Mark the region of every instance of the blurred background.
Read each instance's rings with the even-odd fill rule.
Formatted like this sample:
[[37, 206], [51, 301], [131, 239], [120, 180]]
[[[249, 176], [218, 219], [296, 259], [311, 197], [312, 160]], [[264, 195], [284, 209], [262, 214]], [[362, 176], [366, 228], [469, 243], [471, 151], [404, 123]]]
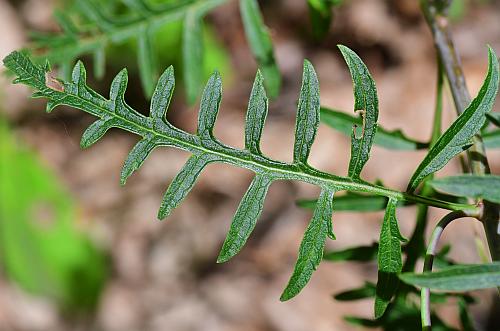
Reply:
[[[376, 281], [376, 264], [322, 263], [307, 287], [293, 300], [281, 304], [279, 297], [293, 268], [301, 238], [311, 213], [294, 205], [297, 198], [315, 198], [318, 188], [301, 183], [281, 182], [272, 184], [261, 219], [243, 251], [231, 261], [222, 265], [214, 263], [235, 210], [251, 179], [250, 172], [225, 165], [209, 165], [186, 201], [163, 223], [155, 219], [164, 190], [188, 157], [186, 153], [171, 149], [156, 150], [123, 188], [118, 182], [122, 163], [138, 138], [119, 130], [111, 130], [103, 140], [88, 150], [79, 150], [81, 133], [94, 119], [79, 111], [61, 108], [46, 115], [44, 101], [29, 99], [30, 90], [10, 84], [11, 78], [3, 74], [0, 78], [0, 331], [73, 330], [131, 331], [135, 330], [210, 331], [257, 331], [354, 330], [342, 317], [347, 314], [372, 317], [373, 301], [365, 300], [346, 303], [333, 300], [332, 294], [363, 285], [365, 280]], [[259, 1], [274, 44], [277, 62], [283, 75], [283, 91], [271, 103], [262, 143], [264, 153], [275, 159], [292, 161], [295, 114], [304, 57], [313, 63], [319, 75], [322, 105], [352, 113], [353, 103], [352, 82], [335, 44], [345, 44], [357, 52], [369, 67], [377, 84], [380, 102], [380, 124], [389, 129], [401, 128], [407, 135], [425, 141], [430, 135], [435, 93], [435, 55], [430, 34], [415, 0], [352, 0], [335, 9], [333, 23], [326, 37], [317, 43], [312, 36], [307, 4], [304, 0]], [[205, 23], [206, 75], [218, 67], [224, 80], [224, 95], [215, 133], [224, 143], [243, 148], [244, 119], [248, 97], [257, 67], [246, 42], [237, 1], [231, 1], [208, 14]], [[500, 1], [455, 0], [452, 8], [453, 30], [471, 94], [476, 95], [486, 71], [486, 43], [500, 53]], [[53, 13], [56, 8], [70, 11], [71, 1], [39, 0], [0, 0], [0, 58], [29, 44], [31, 31], [58, 32]], [[380, 179], [388, 186], [402, 190], [426, 151], [410, 152], [389, 151], [375, 146], [363, 174], [368, 181]], [[137, 109], [149, 110], [137, 73], [134, 42], [126, 43], [108, 50], [105, 78], [97, 81], [89, 71], [89, 85], [106, 96], [111, 79], [122, 67], [129, 67], [130, 78], [127, 101]], [[334, 213], [334, 228], [338, 240], [328, 242], [328, 249], [338, 249], [377, 241], [382, 213]], [[311, 163], [319, 169], [341, 175], [347, 173], [350, 139], [322, 125], [311, 154]], [[483, 237], [482, 228], [473, 221], [450, 225], [441, 243], [452, 243], [451, 258], [464, 263], [480, 262], [475, 241]], [[170, 24], [158, 32], [158, 58], [162, 69], [171, 64], [180, 69], [182, 22]], [[500, 330], [493, 318], [500, 313], [495, 291], [477, 291], [479, 300], [471, 309], [481, 330]], [[178, 84], [168, 118], [179, 127], [192, 132], [196, 128], [197, 106], [187, 106], [182, 84]], [[415, 206], [397, 210], [403, 235], [411, 235], [415, 217]], [[440, 307], [444, 321], [458, 326], [458, 312], [454, 303]], [[456, 117], [449, 94], [445, 100], [444, 124], [448, 125]], [[500, 173], [500, 152], [488, 151], [493, 173]], [[440, 174], [460, 172], [459, 163], [451, 162]], [[432, 208], [430, 215], [433, 225], [443, 212]], [[93, 61], [83, 58], [90, 68]]]

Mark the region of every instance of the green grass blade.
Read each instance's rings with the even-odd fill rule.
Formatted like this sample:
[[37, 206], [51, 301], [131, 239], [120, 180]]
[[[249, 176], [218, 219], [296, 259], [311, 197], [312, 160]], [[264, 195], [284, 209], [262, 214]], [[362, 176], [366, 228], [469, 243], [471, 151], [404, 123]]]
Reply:
[[391, 198], [387, 205], [386, 211], [380, 234], [378, 253], [378, 278], [375, 302], [375, 318], [380, 318], [386, 310], [392, 298], [396, 292], [398, 280], [397, 275], [402, 271], [402, 261], [401, 242], [406, 240], [400, 233], [396, 217], [396, 210], [397, 202]]
[[348, 173], [350, 177], [356, 179], [360, 177], [360, 173], [367, 162], [377, 129], [378, 113], [378, 98], [375, 83], [366, 66], [356, 53], [342, 45], [338, 45], [339, 48], [349, 68], [352, 78], [354, 86], [354, 96], [355, 100], [354, 111], [360, 111], [363, 120], [361, 136], [357, 136], [356, 129], [353, 129], [351, 137], [351, 156]]
[[402, 273], [399, 277], [402, 281], [408, 284], [421, 287], [426, 287], [434, 290], [453, 291], [466, 291], [496, 287], [500, 286], [500, 262], [495, 262], [489, 264], [467, 265], [457, 265], [448, 267], [437, 271], [418, 274], [414, 273]]
[[264, 205], [264, 201], [269, 187], [272, 181], [271, 179], [264, 175], [257, 175], [252, 182], [240, 203], [232, 222], [230, 229], [225, 240], [217, 261], [219, 264], [227, 261], [237, 254], [242, 249], [253, 230], [262, 211]]
[[312, 220], [306, 230], [301, 244], [299, 250], [299, 255], [292, 275], [286, 287], [281, 296], [280, 300], [285, 301], [290, 299], [297, 295], [305, 286], [320, 263], [322, 259], [325, 242], [331, 227], [333, 207], [333, 199], [334, 191], [322, 189]]
[[489, 63], [488, 68], [488, 73], [478, 94], [466, 109], [453, 123], [437, 141], [430, 150], [413, 175], [408, 185], [408, 191], [413, 192], [422, 180], [428, 175], [437, 171], [443, 167], [456, 155], [462, 152], [472, 145], [471, 140], [474, 135], [479, 132], [485, 121], [485, 115], [492, 109], [498, 89], [499, 79], [499, 65], [498, 60], [493, 50], [489, 47], [488, 52]]
[[271, 98], [275, 98], [279, 93], [281, 86], [281, 75], [275, 61], [273, 48], [271, 39], [263, 20], [262, 16], [260, 12], [258, 2], [255, 0], [240, 0], [240, 10], [246, 36], [251, 50], [265, 78], [265, 82], [268, 94]]
[[294, 163], [301, 165], [306, 165], [308, 157], [318, 129], [320, 117], [320, 105], [319, 84], [317, 76], [313, 66], [309, 61], [305, 60], [304, 63], [302, 84], [300, 94], [296, 119], [294, 151]]
[[260, 142], [264, 126], [268, 111], [268, 100], [263, 83], [263, 77], [260, 71], [258, 71], [254, 82], [247, 109], [245, 131], [245, 148], [253, 154], [261, 154], [260, 147]]

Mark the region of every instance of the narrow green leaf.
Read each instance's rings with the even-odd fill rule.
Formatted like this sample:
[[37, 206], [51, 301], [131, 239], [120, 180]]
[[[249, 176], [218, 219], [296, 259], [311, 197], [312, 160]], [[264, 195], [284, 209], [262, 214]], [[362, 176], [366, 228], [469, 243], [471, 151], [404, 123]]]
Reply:
[[380, 318], [384, 313], [386, 309], [397, 289], [398, 280], [397, 275], [402, 271], [402, 255], [400, 242], [407, 241], [400, 233], [396, 217], [396, 211], [397, 201], [391, 198], [387, 205], [386, 211], [380, 234], [378, 253], [378, 278], [375, 303], [375, 318]]
[[322, 259], [323, 251], [326, 239], [331, 228], [333, 207], [333, 196], [335, 192], [328, 189], [323, 189], [318, 200], [318, 203], [311, 221], [305, 232], [304, 236], [299, 249], [299, 255], [292, 275], [286, 287], [281, 296], [280, 300], [285, 301], [290, 299], [297, 295], [305, 286], [320, 263]]
[[308, 0], [309, 15], [311, 22], [313, 35], [315, 39], [320, 40], [324, 38], [328, 32], [331, 24], [333, 15], [332, 10], [333, 2], [328, 0]]
[[99, 48], [97, 48], [93, 53], [94, 74], [97, 79], [101, 79], [104, 77], [106, 64], [106, 60], [105, 51], [103, 47]]
[[89, 147], [95, 143], [104, 136], [105, 133], [112, 127], [117, 124], [112, 117], [107, 119], [101, 119], [96, 121], [89, 126], [85, 131], [82, 136], [80, 144], [81, 148], [84, 149]]
[[459, 315], [463, 331], [476, 331], [476, 327], [475, 329], [474, 324], [471, 314], [469, 312], [468, 306], [466, 300], [462, 298], [458, 298]]
[[154, 13], [147, 3], [143, 0], [122, 0], [125, 5], [126, 5], [132, 10], [139, 13], [144, 17], [150, 17], [155, 14]]
[[242, 249], [254, 228], [261, 213], [264, 205], [265, 196], [272, 181], [270, 178], [264, 175], [256, 175], [249, 188], [241, 201], [233, 220], [229, 231], [225, 240], [217, 261], [219, 264], [227, 261], [238, 253]]
[[[128, 82], [128, 76], [127, 69], [122, 69], [115, 77], [111, 83], [110, 94], [110, 100], [112, 103], [111, 107], [114, 113], [118, 113], [123, 112], [123, 108], [125, 107], [125, 94]], [[79, 82], [83, 80], [83, 85], [80, 89], [85, 90], [85, 78], [80, 78]]]
[[496, 148], [500, 148], [500, 130], [496, 130], [494, 131], [488, 132], [482, 135], [483, 141], [486, 148], [491, 149]]
[[376, 285], [370, 282], [365, 282], [365, 283], [362, 287], [346, 291], [339, 293], [334, 296], [334, 299], [340, 301], [351, 301], [364, 299], [374, 297], [376, 293]]
[[246, 116], [245, 135], [245, 148], [253, 154], [261, 154], [260, 147], [260, 142], [264, 126], [268, 111], [268, 98], [267, 98], [263, 83], [263, 77], [260, 71], [257, 72], [250, 97]]
[[214, 141], [213, 130], [218, 113], [222, 95], [222, 81], [219, 73], [215, 72], [210, 78], [206, 86], [203, 94], [199, 113], [197, 134], [204, 140]]
[[342, 45], [338, 45], [339, 48], [349, 68], [353, 82], [354, 88], [354, 96], [355, 100], [354, 111], [359, 111], [363, 122], [361, 136], [357, 136], [356, 128], [353, 129], [351, 137], [351, 156], [348, 173], [351, 178], [358, 179], [363, 168], [367, 162], [377, 129], [378, 113], [378, 98], [375, 83], [366, 66], [356, 53]]
[[[368, 262], [376, 259], [379, 245], [376, 243], [374, 243], [370, 246], [360, 246], [349, 248], [343, 250], [337, 251], [325, 252], [323, 258], [325, 260], [334, 262], [343, 261], [347, 261]], [[335, 197], [335, 202], [337, 199]]]
[[500, 261], [487, 264], [467, 265], [457, 265], [444, 268], [438, 271], [421, 273], [422, 274], [410, 273], [399, 274], [399, 278], [405, 283], [416, 286], [429, 288], [434, 290], [453, 291], [466, 291], [496, 287], [500, 286]]
[[304, 64], [302, 84], [300, 94], [296, 119], [295, 139], [294, 148], [294, 163], [301, 165], [306, 165], [309, 154], [316, 135], [319, 124], [320, 116], [320, 107], [319, 84], [317, 76], [313, 66], [309, 61], [305, 60]]
[[180, 203], [187, 195], [193, 187], [201, 172], [208, 163], [215, 161], [213, 157], [208, 154], [202, 154], [198, 155], [194, 155], [190, 157], [180, 172], [178, 173], [169, 186], [163, 198], [158, 215], [159, 220], [165, 219]]
[[175, 87], [175, 83], [174, 70], [173, 66], [169, 66], [160, 77], [157, 84], [154, 92], [152, 96], [150, 110], [150, 116], [154, 119], [159, 120], [165, 120], [165, 116], [170, 104]]
[[426, 176], [435, 172], [442, 168], [456, 155], [462, 152], [472, 145], [471, 139], [481, 128], [485, 121], [485, 114], [492, 110], [498, 88], [499, 80], [499, 65], [498, 60], [493, 50], [489, 47], [488, 52], [489, 62], [488, 73], [480, 90], [476, 97], [467, 108], [453, 123], [437, 141], [430, 150], [413, 175], [408, 185], [408, 191], [412, 192], [416, 189], [418, 185]]
[[483, 198], [490, 201], [500, 203], [500, 176], [491, 175], [487, 174], [488, 175], [464, 175], [452, 176], [433, 180], [429, 182], [432, 187], [439, 192], [455, 196], [479, 198]]
[[140, 30], [137, 38], [138, 42], [138, 64], [141, 81], [144, 90], [146, 94], [149, 98], [152, 95], [154, 87], [154, 83], [157, 78], [157, 66], [155, 56], [155, 52], [153, 48], [152, 41], [153, 35], [149, 28], [146, 26]]
[[[378, 126], [373, 143], [385, 148], [395, 150], [414, 150], [425, 149], [429, 147], [429, 144], [412, 139], [404, 135], [400, 130], [390, 131]], [[363, 121], [361, 118], [352, 116], [343, 112], [323, 107], [321, 109], [321, 122], [342, 133], [350, 136], [352, 133], [353, 126], [363, 126]]]
[[265, 78], [265, 83], [268, 93], [271, 98], [275, 98], [279, 93], [281, 86], [281, 76], [274, 57], [272, 42], [260, 12], [258, 2], [255, 0], [240, 0], [240, 10], [246, 36], [251, 50]]
[[158, 146], [152, 137], [146, 137], [137, 143], [130, 152], [125, 160], [124, 165], [121, 172], [120, 179], [121, 185], [125, 185], [128, 178], [137, 170], [141, 167], [154, 148]]
[[489, 119], [491, 123], [498, 127], [500, 127], [500, 113], [496, 112], [491, 112], [486, 114], [487, 118]]
[[186, 93], [188, 102], [192, 105], [196, 100], [201, 88], [203, 76], [203, 33], [202, 29], [203, 21], [196, 8], [194, 7], [187, 11], [184, 19], [182, 44], [183, 60], [183, 64]]

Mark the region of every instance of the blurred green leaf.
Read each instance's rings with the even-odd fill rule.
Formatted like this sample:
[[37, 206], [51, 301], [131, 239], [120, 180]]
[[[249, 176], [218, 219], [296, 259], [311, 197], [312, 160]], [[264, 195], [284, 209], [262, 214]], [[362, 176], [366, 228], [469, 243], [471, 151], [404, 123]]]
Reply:
[[35, 155], [22, 146], [9, 130], [5, 122], [0, 119], [0, 262], [7, 277], [32, 293], [49, 297], [57, 301], [62, 307], [70, 310], [91, 309], [95, 307], [106, 277], [105, 257], [93, 247], [84, 233], [78, 230], [78, 212], [70, 196], [61, 186], [56, 176], [38, 160]]
[[[355, 212], [367, 212], [384, 210], [387, 204], [387, 198], [382, 196], [374, 195], [363, 194], [351, 192], [346, 192], [348, 193], [338, 196], [336, 196], [334, 202], [334, 208], [336, 212], [344, 211]], [[315, 207], [317, 200], [313, 199], [309, 200], [299, 200], [296, 202], [298, 206], [302, 208], [313, 209]], [[409, 205], [412, 203], [402, 202], [397, 204], [400, 206]]]
[[[406, 136], [399, 130], [389, 131], [379, 126], [375, 135], [374, 144], [378, 145], [385, 148], [395, 150], [416, 150], [428, 148], [428, 143], [420, 142]], [[362, 126], [363, 123], [361, 118], [352, 116], [346, 113], [340, 111], [322, 107], [321, 110], [321, 122], [338, 131], [348, 136], [352, 135], [353, 126]]]
[[341, 3], [341, 1], [335, 0], [307, 0], [308, 5], [313, 35], [317, 40], [323, 39], [327, 34], [333, 18], [332, 7]]
[[492, 288], [500, 286], [500, 262], [494, 262], [489, 264], [465, 265], [457, 265], [444, 268], [438, 271], [421, 273], [404, 273], [399, 275], [400, 279], [407, 284], [439, 290], [450, 291], [465, 291], [488, 288]]
[[281, 88], [281, 74], [275, 60], [273, 47], [271, 38], [262, 17], [257, 0], [240, 0], [240, 10], [246, 36], [251, 50], [261, 70], [264, 77], [264, 81], [268, 95], [272, 98], [277, 97]]
[[493, 124], [498, 127], [500, 127], [500, 113], [495, 112], [491, 112], [487, 114], [486, 115], [489, 121]]
[[452, 176], [433, 180], [428, 183], [435, 189], [440, 192], [456, 196], [460, 196], [476, 198], [483, 198], [490, 201], [500, 203], [500, 176], [490, 175], [491, 174], [481, 175], [475, 175], [465, 174], [463, 175]]
[[376, 293], [376, 285], [370, 282], [365, 282], [365, 283], [362, 287], [342, 292], [335, 295], [334, 298], [339, 301], [351, 301], [364, 299], [374, 297]]
[[374, 243], [370, 246], [359, 246], [345, 249], [345, 250], [325, 252], [323, 259], [330, 261], [351, 261], [366, 262], [371, 261], [376, 259], [378, 250], [378, 243]]
[[402, 261], [401, 242], [407, 241], [400, 233], [396, 217], [396, 208], [397, 202], [391, 198], [387, 205], [386, 211], [380, 234], [378, 253], [378, 277], [374, 310], [375, 312], [375, 318], [380, 318], [386, 310], [389, 303], [396, 292], [398, 283], [397, 275], [402, 271]]

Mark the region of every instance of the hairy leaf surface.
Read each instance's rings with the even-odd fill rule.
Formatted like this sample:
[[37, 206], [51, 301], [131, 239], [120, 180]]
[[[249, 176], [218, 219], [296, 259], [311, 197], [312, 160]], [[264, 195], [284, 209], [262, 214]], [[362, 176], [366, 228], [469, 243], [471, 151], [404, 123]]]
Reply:
[[311, 63], [307, 59], [304, 63], [303, 78], [298, 105], [295, 133], [294, 156], [294, 163], [301, 165], [306, 165], [311, 150], [312, 144], [316, 136], [320, 118], [320, 106], [319, 83], [316, 73]]
[[345, 46], [339, 45], [339, 48], [349, 68], [352, 78], [354, 86], [354, 96], [355, 100], [354, 111], [359, 111], [363, 122], [361, 136], [358, 136], [356, 128], [353, 128], [351, 139], [351, 156], [348, 173], [351, 178], [358, 179], [363, 168], [369, 158], [370, 151], [374, 140], [377, 129], [378, 111], [378, 98], [375, 83], [366, 66], [362, 61], [357, 54]]
[[488, 54], [489, 60], [488, 73], [481, 88], [476, 97], [459, 117], [453, 123], [437, 141], [432, 147], [413, 175], [408, 185], [408, 191], [414, 191], [418, 185], [426, 176], [435, 172], [442, 168], [456, 155], [462, 152], [472, 145], [471, 139], [481, 128], [485, 121], [485, 115], [492, 109], [498, 89], [499, 79], [499, 65], [497, 57], [493, 50], [489, 47]]
[[254, 228], [263, 208], [266, 194], [271, 183], [271, 179], [264, 175], [257, 175], [252, 182], [248, 190], [244, 196], [233, 219], [231, 226], [220, 253], [217, 262], [220, 263], [227, 261], [238, 253], [243, 247]]
[[323, 189], [318, 200], [317, 206], [312, 219], [305, 233], [299, 249], [299, 254], [294, 271], [286, 287], [281, 296], [280, 300], [285, 301], [290, 299], [297, 295], [305, 286], [320, 263], [322, 259], [325, 242], [329, 232], [331, 231], [331, 227], [333, 208], [333, 196], [335, 192], [327, 189]]
[[400, 233], [396, 217], [396, 211], [397, 201], [390, 199], [388, 203], [380, 235], [378, 254], [378, 278], [375, 303], [375, 318], [380, 318], [384, 313], [386, 309], [397, 289], [397, 275], [402, 271], [402, 261], [401, 242], [407, 241]]

